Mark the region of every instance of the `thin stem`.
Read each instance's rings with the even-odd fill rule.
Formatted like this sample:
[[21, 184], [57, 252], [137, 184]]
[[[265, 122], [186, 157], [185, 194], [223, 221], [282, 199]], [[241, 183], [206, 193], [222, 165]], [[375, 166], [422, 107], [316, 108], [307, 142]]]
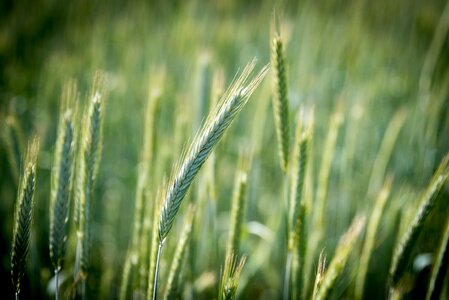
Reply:
[[19, 300], [19, 292], [16, 292], [15, 295], [15, 300]]
[[151, 299], [156, 300], [157, 290], [157, 286], [158, 280], [157, 282], [159, 270], [160, 258], [162, 250], [162, 245], [164, 245], [160, 242], [158, 246], [157, 254], [156, 267], [154, 278], [153, 297], [153, 298]]
[[285, 300], [289, 299], [289, 287], [291, 274], [292, 258], [292, 253], [293, 252], [289, 251], [287, 257], [285, 275], [284, 284], [283, 295], [283, 299]]
[[81, 289], [82, 287], [81, 296], [82, 300], [85, 300], [86, 298], [86, 278], [82, 279], [82, 285]]
[[59, 272], [56, 268], [55, 271], [55, 278], [56, 284], [55, 295], [55, 299], [58, 300], [59, 300]]
[[283, 224], [281, 225], [282, 231], [283, 242], [282, 244], [287, 247], [282, 250], [283, 254], [286, 249], [288, 253], [285, 263], [286, 268], [285, 271], [284, 283], [283, 292], [283, 300], [288, 299], [289, 295], [290, 276], [291, 262], [292, 258], [289, 250], [288, 243], [290, 226], [289, 209], [289, 185], [288, 174], [285, 172], [282, 179], [283, 181], [283, 192], [284, 204], [283, 213], [284, 215], [283, 220]]

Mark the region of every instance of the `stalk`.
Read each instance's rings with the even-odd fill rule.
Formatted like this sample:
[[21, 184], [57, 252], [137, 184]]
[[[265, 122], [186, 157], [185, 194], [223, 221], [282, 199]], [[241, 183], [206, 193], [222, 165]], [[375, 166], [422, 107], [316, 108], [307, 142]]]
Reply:
[[159, 242], [157, 251], [156, 266], [154, 278], [154, 282], [153, 286], [154, 286], [153, 290], [152, 299], [155, 300], [156, 300], [157, 296], [158, 282], [158, 277], [160, 261], [160, 257], [162, 253], [162, 249], [163, 243], [161, 242]]
[[374, 208], [368, 224], [365, 240], [360, 258], [360, 263], [359, 268], [357, 273], [355, 289], [355, 299], [362, 299], [366, 277], [368, 270], [371, 254], [373, 253], [374, 245], [376, 241], [376, 236], [378, 228], [384, 209], [385, 205], [390, 193], [392, 181], [389, 177], [385, 182], [383, 187], [380, 192], [375, 202]]

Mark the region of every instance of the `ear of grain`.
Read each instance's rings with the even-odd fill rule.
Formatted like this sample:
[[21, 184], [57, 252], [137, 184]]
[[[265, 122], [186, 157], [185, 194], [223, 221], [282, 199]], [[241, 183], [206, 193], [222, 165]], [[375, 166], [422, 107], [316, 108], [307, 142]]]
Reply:
[[226, 257], [224, 268], [222, 272], [221, 280], [220, 285], [218, 297], [219, 300], [231, 300], [236, 298], [236, 294], [238, 286], [239, 279], [245, 263], [247, 257], [242, 257], [239, 261], [236, 256], [232, 253]]
[[[287, 274], [292, 273], [293, 290], [292, 298], [299, 298], [302, 291], [302, 284], [303, 280], [304, 266], [307, 244], [307, 206], [303, 198], [304, 194], [304, 185], [307, 167], [308, 157], [308, 147], [310, 139], [312, 122], [310, 122], [307, 128], [303, 128], [304, 116], [304, 109], [300, 110], [295, 136], [295, 142], [293, 150], [293, 155], [291, 164], [290, 173], [291, 178], [289, 212], [288, 253], [289, 258], [287, 265]], [[291, 279], [285, 278], [287, 284]]]
[[[288, 196], [289, 192], [287, 171], [288, 169], [290, 146], [290, 136], [289, 105], [287, 95], [287, 65], [285, 60], [284, 47], [284, 41], [278, 33], [276, 29], [276, 18], [272, 19], [272, 44], [271, 59], [273, 67], [273, 86], [274, 94], [272, 98], [273, 115], [275, 125], [278, 148], [278, 153], [280, 161], [280, 166], [283, 173], [283, 196], [281, 196], [285, 201], [283, 209], [283, 215], [280, 222], [279, 234], [277, 234], [278, 239], [277, 243], [283, 246], [279, 253], [285, 252], [288, 247], [289, 215], [288, 209], [289, 201]], [[290, 267], [292, 259], [291, 254], [289, 254], [286, 261], [286, 265], [284, 281], [283, 298], [285, 299], [289, 298], [289, 290], [291, 267]], [[283, 268], [282, 262], [279, 267]]]
[[58, 133], [54, 158], [54, 166], [52, 172], [51, 201], [50, 202], [50, 257], [56, 273], [60, 271], [65, 254], [67, 235], [67, 226], [70, 203], [70, 196], [72, 184], [72, 177], [74, 158], [74, 112], [72, 108], [76, 97], [76, 87], [74, 83], [69, 83], [64, 88], [61, 107], [61, 113], [58, 128]]
[[329, 298], [330, 294], [334, 287], [338, 278], [341, 274], [346, 264], [348, 258], [356, 242], [358, 237], [364, 226], [365, 222], [365, 217], [359, 217], [354, 220], [352, 224], [348, 230], [340, 240], [335, 253], [334, 257], [331, 262], [322, 280], [321, 286], [319, 288], [314, 299], [320, 300]]
[[289, 108], [287, 94], [287, 82], [286, 67], [283, 39], [275, 32], [272, 41], [272, 58], [273, 72], [274, 94], [272, 102], [278, 147], [281, 168], [285, 173], [288, 167], [290, 143], [289, 122]]
[[319, 259], [318, 261], [318, 265], [315, 277], [313, 293], [312, 299], [316, 299], [317, 295], [322, 283], [326, 268], [326, 254], [325, 256], [324, 251], [323, 249], [320, 253]]
[[26, 261], [29, 245], [31, 226], [33, 216], [34, 196], [36, 176], [36, 163], [39, 144], [36, 138], [28, 148], [25, 161], [25, 167], [20, 180], [16, 205], [11, 257], [11, 275], [13, 287], [17, 299], [20, 292], [21, 286], [21, 281], [25, 274]]
[[[77, 248], [77, 259], [75, 272], [84, 279], [87, 276], [90, 258], [90, 234], [91, 212], [93, 190], [96, 179], [99, 164], [101, 156], [102, 138], [102, 130], [104, 103], [104, 74], [96, 73], [89, 105], [83, 119], [83, 127], [81, 135], [79, 156], [78, 159], [78, 169], [77, 196], [76, 198], [77, 204], [75, 208], [78, 217], [77, 228], [78, 243]], [[83, 280], [83, 298], [84, 296], [84, 288], [85, 280]]]
[[389, 196], [391, 188], [392, 179], [388, 177], [376, 200], [369, 222], [360, 260], [359, 268], [357, 273], [355, 291], [355, 299], [363, 299], [363, 294], [364, 288], [366, 275], [368, 270], [371, 254], [373, 253], [374, 245], [376, 241], [376, 235], [377, 231], [384, 209], [384, 207]]
[[248, 83], [248, 79], [254, 69], [255, 63], [254, 61], [246, 67], [238, 78], [231, 86], [215, 109], [210, 113], [202, 128], [194, 139], [186, 155], [183, 155], [181, 162], [173, 173], [168, 185], [166, 186], [164, 194], [164, 203], [159, 218], [158, 234], [159, 242], [156, 264], [155, 281], [153, 288], [153, 299], [155, 299], [157, 294], [157, 275], [159, 267], [159, 260], [162, 247], [164, 241], [173, 224], [175, 217], [186, 194], [192, 182], [211, 152], [233, 120], [245, 105], [256, 88], [264, 77], [269, 67], [265, 66], [253, 80]]
[[299, 243], [299, 236], [301, 224], [300, 220], [301, 204], [305, 204], [303, 197], [304, 186], [306, 171], [308, 160], [308, 147], [311, 133], [310, 124], [308, 129], [303, 129], [302, 122], [304, 111], [301, 111], [299, 116], [298, 123], [295, 135], [295, 142], [294, 146], [291, 173], [291, 185], [289, 209], [290, 214], [289, 217], [289, 250], [293, 251], [294, 247]]
[[267, 67], [264, 67], [260, 73], [248, 84], [244, 87], [254, 67], [255, 63], [250, 63], [244, 70], [240, 76], [225, 95], [223, 99], [216, 109], [211, 112], [205, 123], [191, 145], [187, 153], [181, 161], [182, 162], [173, 174], [169, 184], [166, 189], [164, 199], [164, 203], [159, 220], [159, 239], [162, 244], [171, 228], [182, 201], [196, 175], [213, 149], [233, 120], [247, 102], [252, 93], [266, 74]]
[[182, 232], [173, 258], [168, 277], [166, 289], [165, 290], [164, 299], [175, 299], [180, 298], [181, 294], [181, 281], [180, 283], [181, 268], [184, 258], [186, 254], [186, 247], [191, 236], [193, 219], [194, 217], [195, 209], [193, 205], [191, 205], [188, 210], [185, 219]]
[[420, 206], [412, 222], [408, 227], [407, 231], [403, 236], [395, 251], [390, 271], [391, 283], [392, 287], [395, 288], [404, 274], [407, 266], [410, 260], [412, 251], [421, 232], [425, 221], [434, 206], [435, 202], [448, 179], [449, 175], [449, 155], [446, 155], [443, 159], [425, 191], [422, 197]]
[[250, 164], [251, 158], [242, 156], [240, 159], [236, 174], [232, 199], [230, 219], [230, 223], [229, 234], [227, 245], [226, 255], [230, 255], [232, 253], [239, 253], [240, 245], [240, 240], [243, 222], [246, 206], [245, 204], [248, 184], [248, 180]]
[[449, 264], [449, 218], [447, 218], [443, 234], [438, 248], [435, 257], [432, 269], [428, 288], [426, 296], [426, 300], [433, 300], [440, 299], [444, 286], [444, 282], [447, 272]]
[[50, 230], [49, 243], [50, 257], [54, 268], [56, 283], [56, 288], [55, 297], [59, 300], [59, 273], [61, 269], [65, 255], [67, 238], [67, 224], [69, 215], [71, 188], [72, 190], [72, 176], [74, 160], [74, 127], [73, 106], [77, 96], [76, 86], [74, 82], [70, 82], [64, 87], [62, 96], [60, 116], [54, 160], [54, 164], [52, 172], [50, 208]]

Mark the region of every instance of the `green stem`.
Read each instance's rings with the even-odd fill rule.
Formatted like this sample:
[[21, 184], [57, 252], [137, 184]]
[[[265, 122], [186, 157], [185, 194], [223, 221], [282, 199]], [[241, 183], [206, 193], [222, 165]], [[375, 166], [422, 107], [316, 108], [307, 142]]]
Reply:
[[291, 273], [292, 263], [292, 252], [290, 251], [288, 251], [287, 259], [286, 264], [285, 276], [283, 294], [283, 298], [284, 300], [288, 300], [289, 298], [289, 289]]
[[283, 186], [284, 208], [284, 223], [282, 227], [283, 231], [283, 240], [284, 238], [283, 245], [287, 246], [286, 248], [288, 253], [285, 266], [286, 266], [285, 271], [284, 283], [283, 292], [283, 299], [285, 300], [289, 298], [289, 290], [291, 270], [292, 257], [291, 252], [288, 248], [289, 230], [290, 225], [289, 210], [289, 196], [288, 194], [289, 190], [288, 179], [288, 175], [285, 171], [283, 174]]
[[157, 296], [157, 286], [158, 280], [157, 282], [158, 277], [160, 261], [160, 258], [162, 250], [162, 242], [160, 242], [158, 246], [157, 254], [156, 267], [154, 278], [153, 296], [152, 299], [155, 300], [156, 300]]
[[86, 298], [86, 278], [83, 278], [82, 280], [82, 284], [81, 288], [82, 288], [81, 292], [81, 296], [82, 300], [85, 300]]
[[55, 278], [56, 284], [55, 295], [55, 299], [58, 300], [59, 300], [59, 271], [55, 269]]

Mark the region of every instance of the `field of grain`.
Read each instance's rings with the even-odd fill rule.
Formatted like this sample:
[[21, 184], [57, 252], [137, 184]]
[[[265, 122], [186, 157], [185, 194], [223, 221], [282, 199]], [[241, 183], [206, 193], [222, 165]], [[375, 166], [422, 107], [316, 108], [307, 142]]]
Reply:
[[68, 3], [46, 0], [31, 1], [19, 0], [0, 3], [0, 278], [5, 299], [227, 299], [449, 299], [449, 184], [449, 3], [445, 0], [424, 0], [222, 1], [75, 1]]

